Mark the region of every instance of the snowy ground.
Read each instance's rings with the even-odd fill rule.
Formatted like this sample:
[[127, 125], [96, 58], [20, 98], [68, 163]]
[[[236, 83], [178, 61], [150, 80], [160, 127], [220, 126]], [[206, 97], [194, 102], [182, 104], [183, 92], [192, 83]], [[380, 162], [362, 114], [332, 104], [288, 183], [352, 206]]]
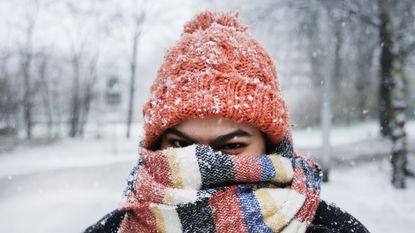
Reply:
[[[10, 152], [0, 154], [0, 232], [19, 233], [79, 232], [119, 205], [125, 185], [124, 181], [136, 159], [138, 140], [139, 136], [134, 134], [131, 140], [122, 139], [123, 129], [110, 127], [101, 131], [102, 138], [98, 140], [89, 135], [84, 139], [63, 140], [50, 145], [36, 146], [23, 145]], [[384, 154], [391, 148], [388, 142], [380, 139], [377, 132], [377, 125], [372, 122], [348, 127], [339, 127], [333, 130], [332, 137], [335, 167], [331, 174], [331, 182], [322, 186], [322, 198], [335, 203], [355, 216], [365, 224], [371, 232], [411, 232], [415, 227], [415, 179], [408, 179], [408, 190], [394, 190], [390, 184], [390, 166]], [[294, 132], [294, 142], [300, 151], [318, 158], [321, 133], [317, 130], [310, 129]], [[408, 124], [409, 145], [413, 147], [415, 140], [415, 121]], [[138, 124], [133, 132], [140, 132]], [[115, 132], [119, 137], [111, 136]]]
[[397, 190], [391, 187], [389, 180], [391, 170], [387, 159], [361, 165], [357, 165], [351, 168], [339, 168], [333, 171], [331, 178], [331, 182], [322, 186], [322, 198], [335, 203], [340, 207], [350, 213], [362, 222], [368, 228], [370, 232], [377, 232], [381, 233], [385, 232], [404, 233], [414, 232], [415, 226], [415, 179], [408, 179], [408, 189], [404, 190]]

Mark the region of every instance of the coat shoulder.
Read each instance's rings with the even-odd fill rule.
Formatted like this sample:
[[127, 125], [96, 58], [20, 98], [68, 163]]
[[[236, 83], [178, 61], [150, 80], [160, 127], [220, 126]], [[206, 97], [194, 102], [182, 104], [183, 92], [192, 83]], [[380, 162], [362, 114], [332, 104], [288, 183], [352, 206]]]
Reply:
[[307, 233], [354, 233], [370, 233], [363, 224], [354, 217], [333, 204], [330, 204], [324, 201], [321, 201], [318, 206], [314, 220], [311, 225], [307, 229]]
[[[325, 201], [321, 201], [318, 206], [314, 220], [311, 225], [307, 229], [307, 233], [366, 233], [370, 233], [363, 224], [351, 215], [333, 204], [329, 204]], [[117, 233], [122, 221], [127, 213], [119, 210], [115, 210], [106, 215], [95, 224], [87, 228], [83, 233]]]

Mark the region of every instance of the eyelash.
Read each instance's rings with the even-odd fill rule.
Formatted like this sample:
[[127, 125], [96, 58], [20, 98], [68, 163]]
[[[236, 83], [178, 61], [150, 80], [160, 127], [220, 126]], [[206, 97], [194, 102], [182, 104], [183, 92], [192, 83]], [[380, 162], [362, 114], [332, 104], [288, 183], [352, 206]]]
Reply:
[[170, 139], [169, 144], [176, 148], [185, 147], [191, 145], [189, 144], [192, 144], [182, 140], [178, 140], [174, 139], [175, 140], [171, 140]]
[[228, 143], [230, 144], [225, 144], [219, 147], [223, 150], [236, 150], [244, 147], [247, 145], [244, 143]]
[[[230, 143], [222, 145], [221, 145], [214, 149], [229, 151], [236, 150], [237, 150], [247, 146], [245, 143]], [[178, 140], [174, 139], [169, 141], [169, 144], [176, 148], [185, 147], [191, 145], [189, 144], [192, 144], [182, 140]]]

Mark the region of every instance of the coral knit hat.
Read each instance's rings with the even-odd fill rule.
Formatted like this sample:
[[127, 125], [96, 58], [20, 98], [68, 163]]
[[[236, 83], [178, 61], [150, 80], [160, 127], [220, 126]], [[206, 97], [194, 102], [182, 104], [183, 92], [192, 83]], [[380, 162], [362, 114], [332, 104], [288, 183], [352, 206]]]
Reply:
[[286, 135], [290, 135], [289, 128], [287, 106], [281, 94], [280, 86], [277, 80], [276, 70], [270, 57], [264, 49], [249, 33], [246, 26], [240, 24], [238, 20], [238, 13], [224, 12], [211, 12], [207, 11], [199, 14], [184, 26], [184, 30], [179, 41], [168, 51], [158, 72], [157, 77], [150, 89], [152, 95], [143, 108], [145, 137], [143, 146], [150, 149], [165, 130], [187, 119], [200, 118], [211, 116], [218, 116], [250, 124], [265, 133], [271, 142], [275, 144], [281, 141]]

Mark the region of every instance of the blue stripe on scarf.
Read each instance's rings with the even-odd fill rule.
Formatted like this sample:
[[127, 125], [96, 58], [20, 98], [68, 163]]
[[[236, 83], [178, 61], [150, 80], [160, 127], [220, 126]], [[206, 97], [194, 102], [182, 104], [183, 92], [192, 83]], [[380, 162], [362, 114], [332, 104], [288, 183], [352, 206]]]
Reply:
[[311, 188], [316, 190], [320, 190], [321, 182], [321, 170], [318, 166], [314, 167], [315, 166], [310, 166], [305, 160], [301, 159], [294, 158], [293, 161], [294, 164], [302, 169], [305, 174], [306, 178], [306, 184], [308, 188]]
[[273, 179], [276, 175], [276, 172], [272, 162], [269, 158], [268, 156], [258, 156], [257, 159], [260, 165], [261, 175], [261, 181], [269, 181]]
[[262, 218], [261, 210], [258, 202], [252, 190], [252, 188], [248, 185], [239, 185], [238, 187], [237, 194], [241, 207], [248, 230], [251, 233], [272, 233], [271, 229], [265, 224]]

